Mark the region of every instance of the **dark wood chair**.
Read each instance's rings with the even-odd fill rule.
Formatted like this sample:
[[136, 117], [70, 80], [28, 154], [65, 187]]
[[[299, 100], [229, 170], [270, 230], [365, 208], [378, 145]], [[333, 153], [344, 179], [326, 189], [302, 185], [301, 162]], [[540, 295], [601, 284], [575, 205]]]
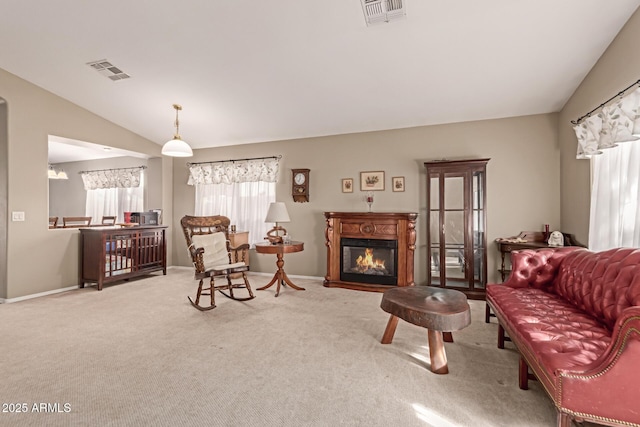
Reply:
[[102, 225], [115, 225], [116, 220], [116, 216], [103, 216], [101, 222]]
[[[195, 268], [195, 279], [199, 281], [195, 302], [188, 296], [189, 300], [194, 307], [202, 311], [215, 308], [215, 290], [229, 298], [241, 301], [253, 299], [254, 295], [246, 274], [249, 268], [245, 261], [248, 257], [249, 244], [242, 244], [236, 247], [230, 246], [228, 235], [230, 220], [224, 216], [185, 216], [180, 220], [186, 241], [188, 250]], [[233, 291], [238, 288], [247, 289], [248, 297], [236, 297]], [[210, 305], [206, 306], [200, 305], [200, 299], [202, 295], [210, 295]], [[209, 277], [210, 283], [209, 288], [203, 288], [204, 282]], [[223, 283], [215, 284], [215, 278], [223, 278]], [[236, 277], [241, 278], [242, 282], [234, 282]]]
[[49, 217], [49, 228], [56, 228], [57, 226], [58, 221], [58, 217], [56, 216], [52, 216], [54, 217]]
[[90, 217], [63, 217], [63, 227], [66, 228], [90, 226], [91, 224], [92, 217], [88, 216]]

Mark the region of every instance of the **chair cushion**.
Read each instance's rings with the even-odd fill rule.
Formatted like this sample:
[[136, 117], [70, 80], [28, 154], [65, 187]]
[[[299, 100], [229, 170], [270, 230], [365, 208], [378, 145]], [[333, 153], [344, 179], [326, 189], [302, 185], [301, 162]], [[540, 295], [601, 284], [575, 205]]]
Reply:
[[217, 270], [234, 269], [243, 267], [247, 266], [245, 262], [236, 262], [238, 263], [226, 264], [221, 264], [213, 267], [213, 270]]
[[226, 236], [222, 231], [209, 234], [194, 234], [192, 237], [192, 241], [195, 248], [204, 248], [203, 259], [205, 270], [218, 270], [228, 268], [230, 263], [226, 243]]

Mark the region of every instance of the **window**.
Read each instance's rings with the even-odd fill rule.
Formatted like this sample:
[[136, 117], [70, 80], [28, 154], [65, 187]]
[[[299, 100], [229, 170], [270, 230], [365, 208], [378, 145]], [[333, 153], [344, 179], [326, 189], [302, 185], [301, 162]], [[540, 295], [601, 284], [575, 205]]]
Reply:
[[263, 241], [266, 234], [273, 225], [265, 223], [265, 219], [270, 203], [275, 201], [275, 182], [258, 181], [256, 182], [249, 182], [225, 184], [197, 184], [195, 196], [196, 201], [195, 216], [222, 215], [230, 218], [232, 224], [235, 224], [238, 231], [249, 231], [249, 241], [251, 245]]
[[[625, 95], [625, 93], [636, 86], [637, 81], [592, 111], [572, 122], [578, 140], [577, 159], [591, 159], [592, 180], [589, 234], [589, 249], [599, 251], [620, 247], [640, 247], [640, 210], [638, 204], [640, 200], [640, 112], [640, 87]], [[601, 111], [593, 115], [599, 108]]]
[[602, 150], [602, 154], [592, 157], [592, 182], [589, 237], [589, 249], [599, 251], [619, 247], [640, 247], [640, 142], [624, 142], [611, 149]]
[[116, 222], [124, 223], [124, 212], [137, 212], [144, 211], [144, 173], [140, 171], [140, 182], [138, 187], [124, 188], [99, 188], [87, 190], [85, 216], [92, 216], [91, 224], [98, 224], [103, 216], [117, 216]]
[[195, 197], [195, 216], [223, 215], [229, 218], [238, 231], [248, 231], [250, 245], [263, 241], [267, 232], [273, 225], [264, 222], [270, 203], [275, 202], [275, 191], [279, 168], [279, 157], [190, 164], [189, 185], [196, 186]]

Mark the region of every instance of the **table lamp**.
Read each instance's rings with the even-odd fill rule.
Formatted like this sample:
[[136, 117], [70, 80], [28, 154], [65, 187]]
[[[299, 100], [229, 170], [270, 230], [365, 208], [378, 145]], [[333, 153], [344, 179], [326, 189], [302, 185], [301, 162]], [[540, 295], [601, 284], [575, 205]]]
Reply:
[[[283, 241], [282, 237], [287, 231], [277, 223], [290, 222], [290, 218], [286, 206], [284, 202], [272, 202], [269, 207], [265, 220], [267, 223], [271, 222], [275, 223], [275, 227], [268, 232], [265, 238], [273, 244], [282, 243]], [[278, 233], [282, 232], [282, 235]]]

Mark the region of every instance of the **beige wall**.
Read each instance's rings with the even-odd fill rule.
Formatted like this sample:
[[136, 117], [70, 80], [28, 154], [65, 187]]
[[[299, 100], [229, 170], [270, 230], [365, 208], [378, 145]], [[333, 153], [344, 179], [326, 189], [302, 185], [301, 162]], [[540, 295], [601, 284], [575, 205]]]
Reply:
[[[7, 212], [24, 211], [27, 219], [23, 222], [8, 222], [6, 288], [0, 298], [14, 298], [77, 285], [78, 259], [78, 230], [48, 230], [48, 181], [46, 173], [48, 157], [48, 145], [47, 138], [49, 134], [140, 152], [152, 156], [160, 156], [160, 146], [93, 114], [88, 111], [0, 69], [0, 98], [6, 99], [8, 114], [8, 182]], [[171, 203], [170, 199], [161, 201], [167, 208]], [[162, 164], [170, 168], [170, 161]], [[170, 190], [163, 189], [163, 193], [170, 194]]]
[[559, 127], [558, 131], [561, 150], [561, 183], [562, 187], [561, 218], [562, 230], [576, 235], [577, 239], [586, 244], [588, 243], [590, 197], [590, 160], [576, 160], [577, 139], [570, 122], [585, 114], [622, 90], [640, 78], [640, 56], [636, 54], [638, 40], [640, 40], [640, 9], [629, 20], [566, 104], [559, 115]]
[[[324, 243], [324, 211], [364, 211], [366, 207], [359, 186], [359, 171], [385, 171], [385, 191], [376, 193], [374, 210], [419, 212], [416, 264], [416, 283], [424, 283], [426, 279], [425, 219], [426, 199], [426, 178], [423, 162], [431, 159], [490, 158], [487, 169], [489, 264], [490, 280], [497, 280], [497, 251], [493, 242], [496, 237], [512, 236], [522, 230], [541, 230], [544, 223], [549, 223], [554, 230], [560, 223], [559, 151], [557, 144], [557, 115], [551, 114], [384, 131], [264, 143], [211, 149], [196, 150], [192, 162], [220, 160], [261, 156], [282, 155], [280, 180], [277, 185], [277, 200], [286, 202], [292, 221], [285, 226], [294, 239], [305, 241], [305, 252], [286, 256], [286, 269], [289, 274], [323, 277], [326, 273], [326, 249]], [[174, 261], [180, 265], [189, 265], [183, 236], [179, 234], [179, 219], [186, 214], [194, 214], [194, 189], [188, 186], [186, 160], [174, 160]], [[310, 203], [294, 203], [291, 196], [291, 168], [310, 168]], [[251, 252], [251, 263], [253, 271], [274, 272], [275, 258]], [[391, 177], [405, 176], [406, 192], [391, 192]], [[350, 194], [341, 192], [341, 178], [353, 178], [357, 188]]]

